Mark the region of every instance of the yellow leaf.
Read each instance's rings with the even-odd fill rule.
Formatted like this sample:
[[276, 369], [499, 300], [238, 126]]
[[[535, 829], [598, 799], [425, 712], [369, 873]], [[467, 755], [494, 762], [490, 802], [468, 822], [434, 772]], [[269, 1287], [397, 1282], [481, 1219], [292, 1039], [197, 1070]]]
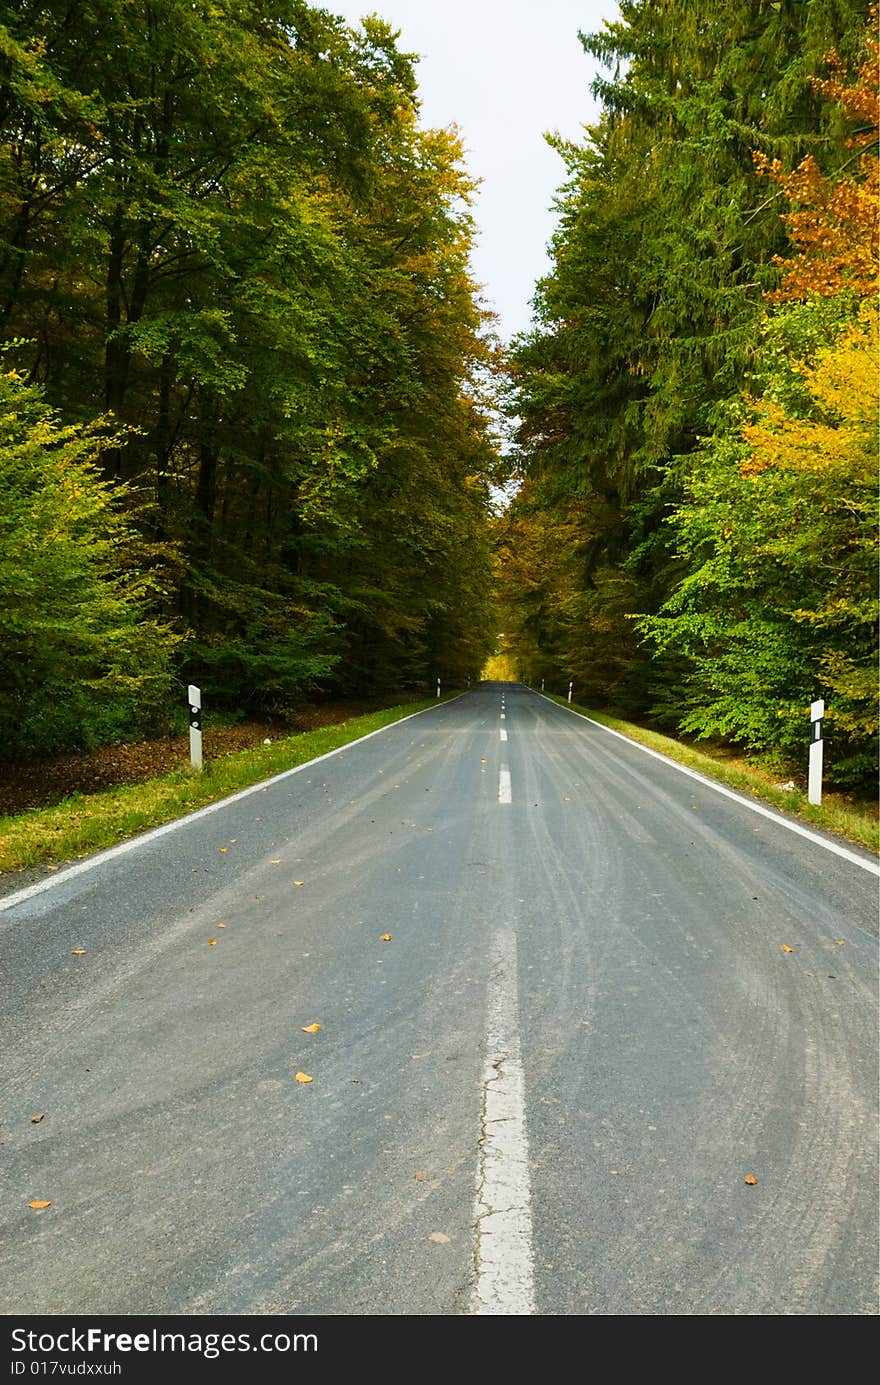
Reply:
[[428, 1239], [439, 1244], [445, 1244], [449, 1243], [450, 1237], [440, 1232], [429, 1233]]
[[72, 955], [76, 955], [78, 956], [85, 955], [86, 949], [79, 948], [72, 950]]
[[845, 940], [833, 940], [835, 941], [835, 945], [839, 947], [843, 947], [845, 944]]
[[41, 1113], [34, 1114], [31, 1118], [31, 1123], [37, 1124], [41, 1122], [44, 1118], [45, 1113]]
[[413, 1178], [417, 1181], [425, 1181], [428, 1176], [426, 1172], [422, 1171], [418, 1171], [414, 1173]]
[[274, 859], [270, 860], [269, 864], [281, 864], [280, 858], [278, 859]]
[[757, 1177], [752, 1174], [745, 1175], [744, 1181], [746, 1184], [752, 1186], [757, 1185], [758, 1181]]
[[219, 850], [222, 854], [228, 852], [228, 847], [224, 846], [225, 847], [220, 847]]
[[42, 1210], [51, 1206], [51, 1202], [47, 1200], [33, 1200], [28, 1203], [29, 1208], [36, 1210]]
[[319, 1031], [322, 1026], [318, 1023], [313, 1023], [306, 1026], [302, 1026], [302, 1032], [313, 1034]]
[[217, 946], [217, 938], [212, 938], [208, 940], [208, 946]]
[[792, 953], [793, 949], [789, 946], [784, 944], [780, 948], [786, 953]]
[[299, 880], [294, 880], [294, 885], [298, 887], [303, 885], [304, 883], [303, 881]]
[[382, 937], [379, 939], [384, 942], [390, 942], [393, 936], [389, 933], [380, 936]]
[[226, 924], [221, 922], [217, 924], [217, 928], [220, 929], [225, 929]]
[[299, 1071], [295, 1075], [295, 1080], [300, 1083], [307, 1084], [312, 1082], [313, 1078], [303, 1072]]

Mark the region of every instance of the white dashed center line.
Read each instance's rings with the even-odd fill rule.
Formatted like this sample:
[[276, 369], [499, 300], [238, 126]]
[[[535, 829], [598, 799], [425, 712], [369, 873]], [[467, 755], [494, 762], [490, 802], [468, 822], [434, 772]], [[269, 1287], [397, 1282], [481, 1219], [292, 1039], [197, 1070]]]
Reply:
[[533, 1315], [535, 1308], [528, 1144], [525, 1117], [525, 1078], [520, 1056], [518, 1021], [517, 954], [515, 932], [504, 928], [494, 936], [488, 994], [486, 1059], [482, 1079], [483, 1096], [475, 1210], [475, 1275], [470, 1310], [472, 1315]]
[[501, 728], [499, 733], [501, 742], [505, 742], [508, 740], [508, 736], [507, 732], [505, 728]]
[[510, 773], [508, 769], [502, 768], [499, 772], [498, 802], [502, 804], [509, 804], [512, 802]]

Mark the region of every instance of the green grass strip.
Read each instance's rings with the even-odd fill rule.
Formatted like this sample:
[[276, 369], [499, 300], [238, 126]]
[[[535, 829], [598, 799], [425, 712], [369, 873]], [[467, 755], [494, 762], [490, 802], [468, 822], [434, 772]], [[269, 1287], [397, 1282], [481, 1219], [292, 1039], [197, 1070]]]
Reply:
[[[200, 774], [188, 764], [165, 776], [88, 795], [74, 794], [52, 807], [0, 818], [0, 873], [45, 863], [67, 862], [114, 845], [121, 841], [168, 822], [306, 762], [438, 703], [435, 697], [366, 714], [325, 727], [273, 741], [270, 745], [233, 753], [208, 762]], [[439, 701], [446, 701], [457, 694], [448, 692]]]
[[[880, 833], [876, 814], [856, 804], [843, 805], [835, 802], [824, 802], [820, 805], [809, 804], [806, 793], [798, 789], [783, 789], [774, 784], [766, 772], [740, 761], [733, 764], [667, 736], [573, 702], [572, 709], [728, 787], [760, 800], [823, 829], [876, 852], [880, 849]], [[561, 706], [568, 706], [567, 698], [545, 693]]]

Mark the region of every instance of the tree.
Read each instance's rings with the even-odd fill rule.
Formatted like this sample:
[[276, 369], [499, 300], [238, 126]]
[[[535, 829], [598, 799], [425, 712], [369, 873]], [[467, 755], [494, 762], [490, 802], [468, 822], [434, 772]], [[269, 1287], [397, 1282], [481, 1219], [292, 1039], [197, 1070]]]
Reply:
[[877, 705], [877, 400], [876, 309], [869, 308], [833, 342], [819, 348], [814, 364], [800, 368], [798, 398], [791, 395], [790, 381], [769, 373], [763, 397], [744, 401], [731, 425], [707, 441], [686, 480], [684, 499], [670, 519], [688, 572], [657, 616], [640, 622], [662, 651], [672, 649], [692, 658], [692, 672], [683, 692], [682, 728], [700, 735], [723, 735], [752, 749], [774, 753], [778, 763], [798, 765], [807, 734], [807, 708], [813, 697], [825, 697], [830, 741], [828, 777], [844, 784], [869, 779], [876, 769]]
[[[523, 487], [510, 518], [526, 552], [541, 554], [540, 579], [512, 555], [502, 578], [505, 624], [530, 652], [525, 663], [562, 683], [575, 673], [587, 696], [677, 726], [684, 697], [690, 728], [720, 694], [709, 690], [708, 660], [725, 654], [738, 701], [747, 703], [748, 672], [737, 664], [755, 657], [750, 645], [685, 638], [687, 616], [733, 621], [736, 581], [749, 582], [746, 549], [773, 551], [773, 563], [784, 569], [789, 541], [792, 573], [800, 576], [797, 542], [782, 535], [784, 485], [756, 516], [735, 509], [753, 494], [741, 479], [721, 480], [749, 450], [742, 430], [763, 417], [769, 429], [774, 400], [791, 419], [819, 422], [824, 407], [812, 368], [832, 369], [832, 352], [850, 327], [876, 254], [865, 238], [877, 218], [864, 114], [870, 109], [864, 5], [834, 4], [624, 0], [619, 19], [582, 42], [610, 71], [593, 86], [605, 105], [583, 146], [556, 143], [566, 162], [552, 268], [535, 293], [538, 327], [517, 344], [512, 363]], [[864, 513], [860, 507], [847, 524], [827, 496], [833, 520], [813, 533], [813, 552], [843, 553], [862, 613]], [[792, 706], [819, 672], [820, 648], [807, 637], [805, 616], [790, 648]], [[846, 288], [846, 302], [770, 318], [770, 303], [823, 287]], [[742, 569], [725, 568], [727, 587], [710, 567], [715, 521], [731, 531], [718, 539], [744, 545]], [[826, 641], [832, 663], [846, 649], [863, 669], [865, 625], [860, 615]], [[760, 745], [782, 747], [787, 731], [771, 736], [761, 694], [756, 690], [742, 724], [761, 723]], [[825, 424], [839, 431], [863, 426], [862, 404], [854, 397]], [[856, 725], [837, 766], [841, 776], [859, 773]], [[798, 510], [801, 482], [788, 471], [789, 502]], [[744, 588], [745, 620], [761, 621]], [[789, 599], [765, 577], [773, 602]], [[820, 609], [811, 587], [803, 609]], [[781, 697], [782, 648], [774, 692]]]
[[99, 478], [98, 457], [112, 435], [100, 422], [88, 428], [61, 424], [38, 390], [12, 372], [0, 375], [0, 635], [0, 735], [10, 757], [92, 745], [138, 730], [164, 711], [172, 681], [172, 658], [178, 635], [149, 614], [156, 595], [151, 575], [135, 567], [137, 539], [119, 506], [127, 498]]
[[[13, 362], [71, 422], [106, 414], [122, 426], [106, 438], [99, 457], [106, 479], [135, 485], [137, 525], [157, 564], [178, 555], [157, 612], [186, 626], [185, 673], [230, 707], [275, 708], [339, 680], [351, 692], [420, 682], [441, 663], [451, 671], [473, 664], [489, 583], [487, 475], [498, 463], [478, 395], [490, 353], [467, 264], [472, 229], [461, 147], [449, 132], [420, 130], [414, 63], [388, 25], [372, 17], [357, 31], [303, 0], [192, 6], [177, 0], [35, 4], [1, 8], [8, 97], [0, 119], [0, 292]], [[397, 498], [405, 493], [417, 510], [402, 516]]]
[[806, 705], [819, 694], [827, 700], [831, 755], [827, 773], [839, 783], [872, 782], [877, 762], [877, 388], [877, 43], [871, 31], [865, 39], [869, 57], [849, 84], [835, 53], [830, 56], [834, 77], [815, 84], [857, 127], [845, 146], [863, 148], [857, 176], [847, 169], [825, 177], [810, 156], [785, 176], [777, 164], [758, 159], [758, 166], [794, 204], [782, 213], [795, 253], [778, 258], [783, 282], [766, 298], [779, 306], [766, 321], [752, 389], [700, 451], [700, 466], [688, 469], [683, 502], [669, 518], [689, 571], [657, 616], [641, 622], [660, 650], [685, 650], [694, 660], [683, 727], [703, 735], [719, 733], [790, 758], [803, 749]]

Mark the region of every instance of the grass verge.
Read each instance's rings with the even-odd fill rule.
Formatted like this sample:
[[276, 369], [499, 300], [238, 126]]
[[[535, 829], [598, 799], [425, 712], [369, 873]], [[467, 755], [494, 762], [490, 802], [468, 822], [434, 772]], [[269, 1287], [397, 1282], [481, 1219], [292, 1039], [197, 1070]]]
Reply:
[[[419, 711], [438, 704], [436, 697], [389, 708], [348, 719], [333, 725], [279, 739], [255, 749], [237, 752], [209, 762], [200, 774], [187, 765], [166, 776], [86, 795], [74, 794], [52, 807], [0, 818], [0, 873], [45, 863], [64, 862], [110, 847], [121, 841], [158, 826], [306, 762]], [[439, 700], [446, 701], [457, 694], [449, 693]]]
[[[730, 788], [760, 800], [829, 832], [843, 837], [876, 853], [880, 848], [880, 831], [876, 812], [849, 801], [840, 803], [835, 796], [819, 805], [810, 804], [805, 793], [799, 789], [784, 789], [775, 784], [769, 774], [743, 760], [721, 751], [700, 750], [668, 736], [574, 703], [572, 709]], [[562, 706], [567, 706], [567, 698], [546, 694]]]

